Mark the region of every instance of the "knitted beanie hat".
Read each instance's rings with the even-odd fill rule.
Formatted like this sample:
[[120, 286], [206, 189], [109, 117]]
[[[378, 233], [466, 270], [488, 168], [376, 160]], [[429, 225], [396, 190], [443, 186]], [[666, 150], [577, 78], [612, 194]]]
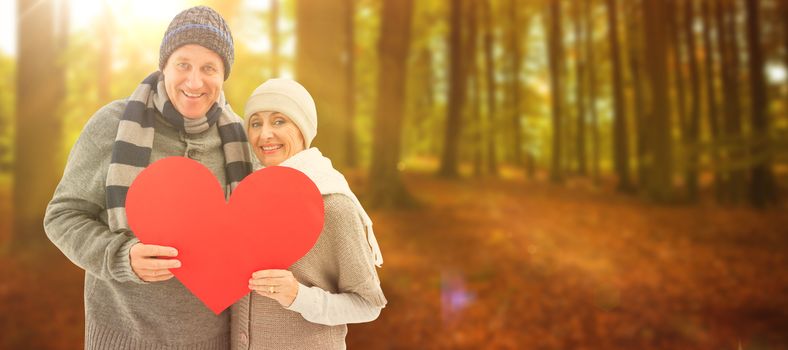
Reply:
[[281, 78], [268, 80], [259, 86], [252, 94], [248, 100], [245, 107], [244, 118], [246, 119], [247, 127], [251, 116], [257, 112], [268, 111], [273, 111], [281, 113], [288, 117], [294, 122], [301, 132], [304, 138], [305, 144], [305, 148], [309, 148], [312, 141], [315, 137], [317, 133], [317, 116], [316, 107], [313, 99], [307, 90], [299, 83], [291, 79]]
[[222, 58], [224, 65], [224, 80], [228, 78], [234, 59], [234, 47], [233, 40], [230, 30], [222, 16], [210, 7], [202, 6], [196, 6], [183, 11], [173, 18], [166, 31], [160, 47], [159, 68], [163, 70], [171, 54], [180, 47], [189, 44], [197, 44], [213, 51]]

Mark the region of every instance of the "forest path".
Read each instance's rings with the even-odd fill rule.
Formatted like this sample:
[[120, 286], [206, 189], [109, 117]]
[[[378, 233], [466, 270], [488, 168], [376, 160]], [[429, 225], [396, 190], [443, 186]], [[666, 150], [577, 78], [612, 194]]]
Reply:
[[[416, 210], [370, 211], [386, 261], [379, 273], [389, 303], [376, 322], [349, 326], [348, 348], [356, 349], [738, 349], [785, 349], [788, 339], [782, 330], [788, 329], [788, 258], [788, 215], [778, 210], [759, 212], [745, 208], [722, 208], [712, 205], [656, 206], [636, 198], [596, 189], [581, 181], [559, 186], [521, 180], [477, 179], [448, 181], [421, 174], [407, 174], [406, 184], [423, 205]], [[0, 348], [80, 349], [83, 335], [82, 272], [50, 245], [34, 250], [0, 255]], [[7, 201], [7, 192], [0, 192], [0, 200]]]

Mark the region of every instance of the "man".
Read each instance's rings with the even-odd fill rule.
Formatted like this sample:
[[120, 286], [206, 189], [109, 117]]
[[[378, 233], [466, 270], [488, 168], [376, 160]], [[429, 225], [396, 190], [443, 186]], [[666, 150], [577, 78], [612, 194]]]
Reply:
[[71, 261], [85, 270], [86, 349], [229, 349], [229, 315], [225, 312], [216, 316], [185, 288], [169, 271], [181, 266], [176, 248], [141, 244], [128, 227], [125, 211], [126, 191], [136, 176], [150, 163], [169, 156], [185, 156], [198, 161], [208, 168], [226, 188], [226, 196], [252, 170], [250, 153], [241, 120], [225, 103], [222, 86], [229, 75], [234, 58], [233, 39], [224, 19], [211, 8], [200, 6], [181, 11], [170, 23], [160, 46], [159, 69], [144, 80], [128, 99], [113, 102], [100, 109], [87, 123], [71, 152], [63, 176], [47, 209], [44, 224], [48, 237]]

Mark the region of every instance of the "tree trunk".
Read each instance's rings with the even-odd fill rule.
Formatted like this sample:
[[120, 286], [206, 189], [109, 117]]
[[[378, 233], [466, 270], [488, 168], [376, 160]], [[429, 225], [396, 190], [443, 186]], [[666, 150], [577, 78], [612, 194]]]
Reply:
[[458, 147], [462, 121], [462, 114], [466, 92], [466, 79], [463, 67], [463, 39], [462, 34], [463, 20], [463, 0], [450, 0], [450, 33], [448, 45], [449, 49], [448, 85], [449, 85], [445, 132], [440, 168], [438, 173], [441, 177], [454, 178], [458, 176]]
[[680, 29], [682, 8], [677, 5], [680, 0], [667, 0], [665, 2], [668, 15], [668, 26], [670, 37], [669, 39], [672, 56], [672, 74], [676, 88], [675, 108], [682, 134], [685, 132], [686, 118], [686, 94], [685, 90], [683, 68], [682, 37]]
[[637, 162], [637, 187], [641, 189], [646, 188], [648, 173], [646, 161], [648, 148], [646, 142], [648, 130], [645, 93], [644, 83], [642, 72], [644, 64], [644, 43], [644, 37], [642, 33], [642, 25], [638, 25], [642, 20], [644, 15], [642, 12], [642, 1], [633, 0], [627, 4], [626, 8], [629, 13], [626, 19], [627, 33], [627, 41], [631, 84], [634, 96], [633, 107], [636, 135], [635, 151]]
[[[592, 177], [595, 184], [599, 184], [600, 176], [599, 172], [600, 162], [599, 131], [596, 109], [596, 99], [597, 101], [596, 86], [597, 82], [595, 69], [588, 69], [587, 73], [588, 95], [588, 109], [591, 132]], [[594, 23], [592, 0], [583, 0], [584, 4], [584, 8], [583, 12], [585, 15], [586, 48], [585, 48], [588, 65], [588, 67], [596, 67], [594, 52]]]
[[627, 138], [627, 121], [625, 115], [622, 76], [622, 69], [618, 33], [618, 12], [616, 0], [607, 0], [609, 37], [611, 53], [613, 92], [613, 99], [614, 115], [613, 119], [614, 155], [615, 170], [618, 177], [618, 190], [626, 192], [631, 191], [632, 187], [630, 182], [629, 169], [629, 150]]
[[334, 2], [318, 0], [298, 0], [296, 8], [297, 38], [296, 73], [297, 78], [313, 96], [319, 113], [320, 130], [313, 145], [319, 147], [324, 155], [331, 159], [334, 165], [341, 169], [347, 165], [347, 153], [345, 149], [347, 137], [347, 94], [349, 94], [347, 80], [348, 65], [345, 59], [349, 39], [347, 35], [347, 2]]
[[465, 48], [465, 65], [468, 82], [471, 84], [468, 95], [470, 100], [468, 104], [470, 112], [469, 124], [472, 126], [471, 132], [473, 140], [477, 142], [472, 149], [471, 153], [473, 168], [473, 176], [478, 177], [483, 176], [483, 142], [481, 142], [483, 135], [483, 119], [481, 111], [481, 103], [480, 99], [481, 91], [481, 87], [480, 80], [482, 76], [477, 60], [478, 26], [479, 28], [478, 20], [479, 2], [472, 1], [468, 3], [469, 8], [466, 12], [468, 23], [468, 35]]
[[[784, 67], [788, 68], [788, 20], [785, 19], [788, 18], [788, 1], [783, 0], [780, 1], [782, 13], [782, 17], [783, 31], [784, 48], [783, 52], [784, 54], [783, 58], [784, 62]], [[784, 102], [784, 106], [786, 106], [784, 110], [788, 109], [788, 93], [786, 93], [786, 99]]]
[[739, 91], [738, 47], [733, 26], [735, 25], [733, 9], [727, 0], [723, 0], [718, 3], [716, 11], [718, 36], [723, 82], [723, 100], [725, 104], [724, 134], [722, 138], [723, 156], [725, 163], [725, 169], [724, 173], [727, 180], [725, 186], [725, 200], [734, 203], [740, 203], [744, 196], [744, 170], [734, 168], [730, 165], [743, 157], [742, 152], [735, 152], [739, 148], [741, 132], [741, 122], [740, 115], [741, 111]]
[[100, 5], [102, 8], [100, 20], [100, 29], [98, 33], [99, 39], [99, 60], [97, 65], [98, 75], [97, 83], [98, 99], [98, 104], [103, 105], [111, 102], [110, 86], [112, 81], [112, 58], [114, 31], [114, 19], [110, 8], [108, 2], [102, 1]]
[[[61, 102], [65, 95], [65, 71], [58, 62], [67, 38], [67, 17], [57, 11], [56, 3], [51, 1], [19, 0], [18, 5], [19, 30], [18, 35], [16, 121], [13, 202], [14, 236], [11, 241], [16, 250], [39, 245], [46, 241], [42, 225], [44, 212], [58, 182], [62, 162], [58, 152], [53, 151], [53, 146], [61, 145], [62, 133], [62, 113], [58, 113]], [[62, 26], [55, 28], [56, 22]]]
[[546, 21], [548, 24], [547, 33], [550, 76], [552, 115], [552, 158], [550, 172], [550, 179], [554, 182], [559, 182], [563, 181], [562, 155], [563, 151], [562, 146], [562, 134], [563, 136], [562, 120], [563, 106], [562, 67], [564, 63], [564, 59], [562, 39], [562, 30], [560, 0], [550, 0], [548, 4], [548, 15]]
[[685, 10], [684, 30], [687, 43], [689, 72], [690, 92], [688, 122], [684, 139], [686, 147], [684, 151], [689, 152], [686, 159], [688, 163], [685, 180], [687, 188], [687, 194], [690, 201], [697, 201], [699, 188], [698, 183], [699, 155], [697, 151], [700, 134], [700, 104], [701, 100], [700, 91], [700, 78], [698, 70], [698, 59], [696, 54], [697, 50], [693, 26], [695, 18], [694, 4], [695, 0], [684, 0]]
[[370, 186], [367, 204], [372, 208], [387, 207], [400, 207], [412, 205], [413, 201], [402, 182], [397, 166], [400, 154], [400, 139], [405, 101], [405, 81], [410, 41], [412, 4], [412, 0], [383, 0], [381, 31], [378, 48], [380, 75], [378, 81], [378, 92], [376, 102], [376, 114], [373, 141], [373, 157], [370, 172]]
[[346, 163], [348, 167], [353, 168], [358, 167], [358, 154], [356, 148], [355, 115], [355, 96], [355, 33], [354, 16], [356, 7], [355, 0], [345, 0], [347, 4], [345, 5], [346, 14], [345, 19], [347, 22], [346, 28], [347, 44], [346, 52], [347, 58], [346, 70], [347, 68], [347, 78], [346, 82], [347, 86], [346, 103], [347, 112], [346, 113], [346, 134], [345, 139]]
[[[713, 58], [714, 49], [711, 34], [713, 27], [712, 23], [713, 19], [712, 15], [711, 0], [702, 0], [702, 7], [704, 23], [703, 34], [703, 43], [705, 55], [706, 87], [707, 109], [707, 117], [711, 131], [711, 140], [715, 141], [719, 139], [721, 134], [719, 123], [717, 99], [717, 92], [715, 87], [714, 56]], [[714, 169], [714, 182], [715, 196], [719, 202], [722, 197], [722, 192], [724, 180], [720, 168], [721, 164], [720, 153], [717, 146], [713, 146], [709, 148]]]
[[776, 188], [771, 168], [769, 136], [769, 122], [766, 109], [767, 103], [767, 93], [764, 75], [764, 65], [760, 37], [759, 0], [746, 0], [748, 50], [752, 108], [751, 116], [754, 142], [754, 146], [752, 150], [753, 165], [751, 172], [750, 203], [757, 208], [763, 208], [768, 204], [776, 200]]
[[587, 99], [585, 95], [585, 89], [584, 81], [586, 73], [586, 59], [583, 53], [584, 35], [588, 35], [584, 31], [584, 27], [582, 23], [581, 8], [582, 3], [573, 1], [572, 5], [573, 23], [575, 31], [576, 69], [577, 127], [576, 133], [577, 137], [576, 142], [576, 149], [578, 165], [578, 174], [584, 176], [587, 174], [586, 153], [585, 145], [586, 123], [586, 107]]
[[651, 99], [650, 118], [648, 145], [653, 161], [650, 165], [647, 190], [650, 197], [659, 202], [667, 202], [672, 200], [672, 168], [671, 120], [669, 116], [669, 103], [667, 93], [668, 86], [666, 79], [667, 68], [666, 63], [666, 37], [662, 27], [666, 20], [665, 6], [662, 0], [645, 0], [645, 17], [646, 39], [646, 53], [650, 84]]
[[271, 44], [271, 77], [280, 77], [280, 66], [279, 39], [280, 35], [279, 28], [279, 19], [280, 7], [279, 0], [270, 0], [269, 27], [269, 36]]
[[521, 83], [520, 79], [521, 63], [523, 55], [520, 34], [521, 28], [526, 27], [528, 23], [520, 20], [518, 8], [518, 2], [515, 0], [509, 0], [510, 22], [510, 27], [511, 33], [510, 38], [511, 52], [512, 86], [511, 90], [512, 96], [512, 114], [513, 160], [514, 165], [520, 167], [523, 165], [522, 147], [523, 145], [523, 136], [521, 124]]
[[496, 93], [496, 85], [494, 77], [494, 70], [495, 66], [493, 58], [493, 38], [492, 15], [492, 0], [486, 0], [483, 5], [484, 21], [484, 53], [486, 70], [487, 100], [487, 115], [486, 122], [487, 142], [487, 170], [488, 174], [498, 176], [498, 167], [496, 145], [496, 128], [495, 128], [497, 116]]

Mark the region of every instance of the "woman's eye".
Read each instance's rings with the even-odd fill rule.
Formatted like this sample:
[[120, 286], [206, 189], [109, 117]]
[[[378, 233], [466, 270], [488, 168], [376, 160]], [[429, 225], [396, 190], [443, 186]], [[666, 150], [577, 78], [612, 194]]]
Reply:
[[282, 125], [286, 123], [283, 119], [278, 119], [274, 121], [273, 124], [279, 126], [277, 125]]
[[260, 125], [260, 123], [258, 122], [251, 122], [250, 124], [252, 128], [258, 128]]
[[214, 67], [210, 66], [206, 66], [204, 69], [205, 72], [209, 73], [213, 73], [217, 70]]
[[188, 68], [188, 64], [186, 63], [178, 63], [177, 66], [182, 69], [186, 69]]

